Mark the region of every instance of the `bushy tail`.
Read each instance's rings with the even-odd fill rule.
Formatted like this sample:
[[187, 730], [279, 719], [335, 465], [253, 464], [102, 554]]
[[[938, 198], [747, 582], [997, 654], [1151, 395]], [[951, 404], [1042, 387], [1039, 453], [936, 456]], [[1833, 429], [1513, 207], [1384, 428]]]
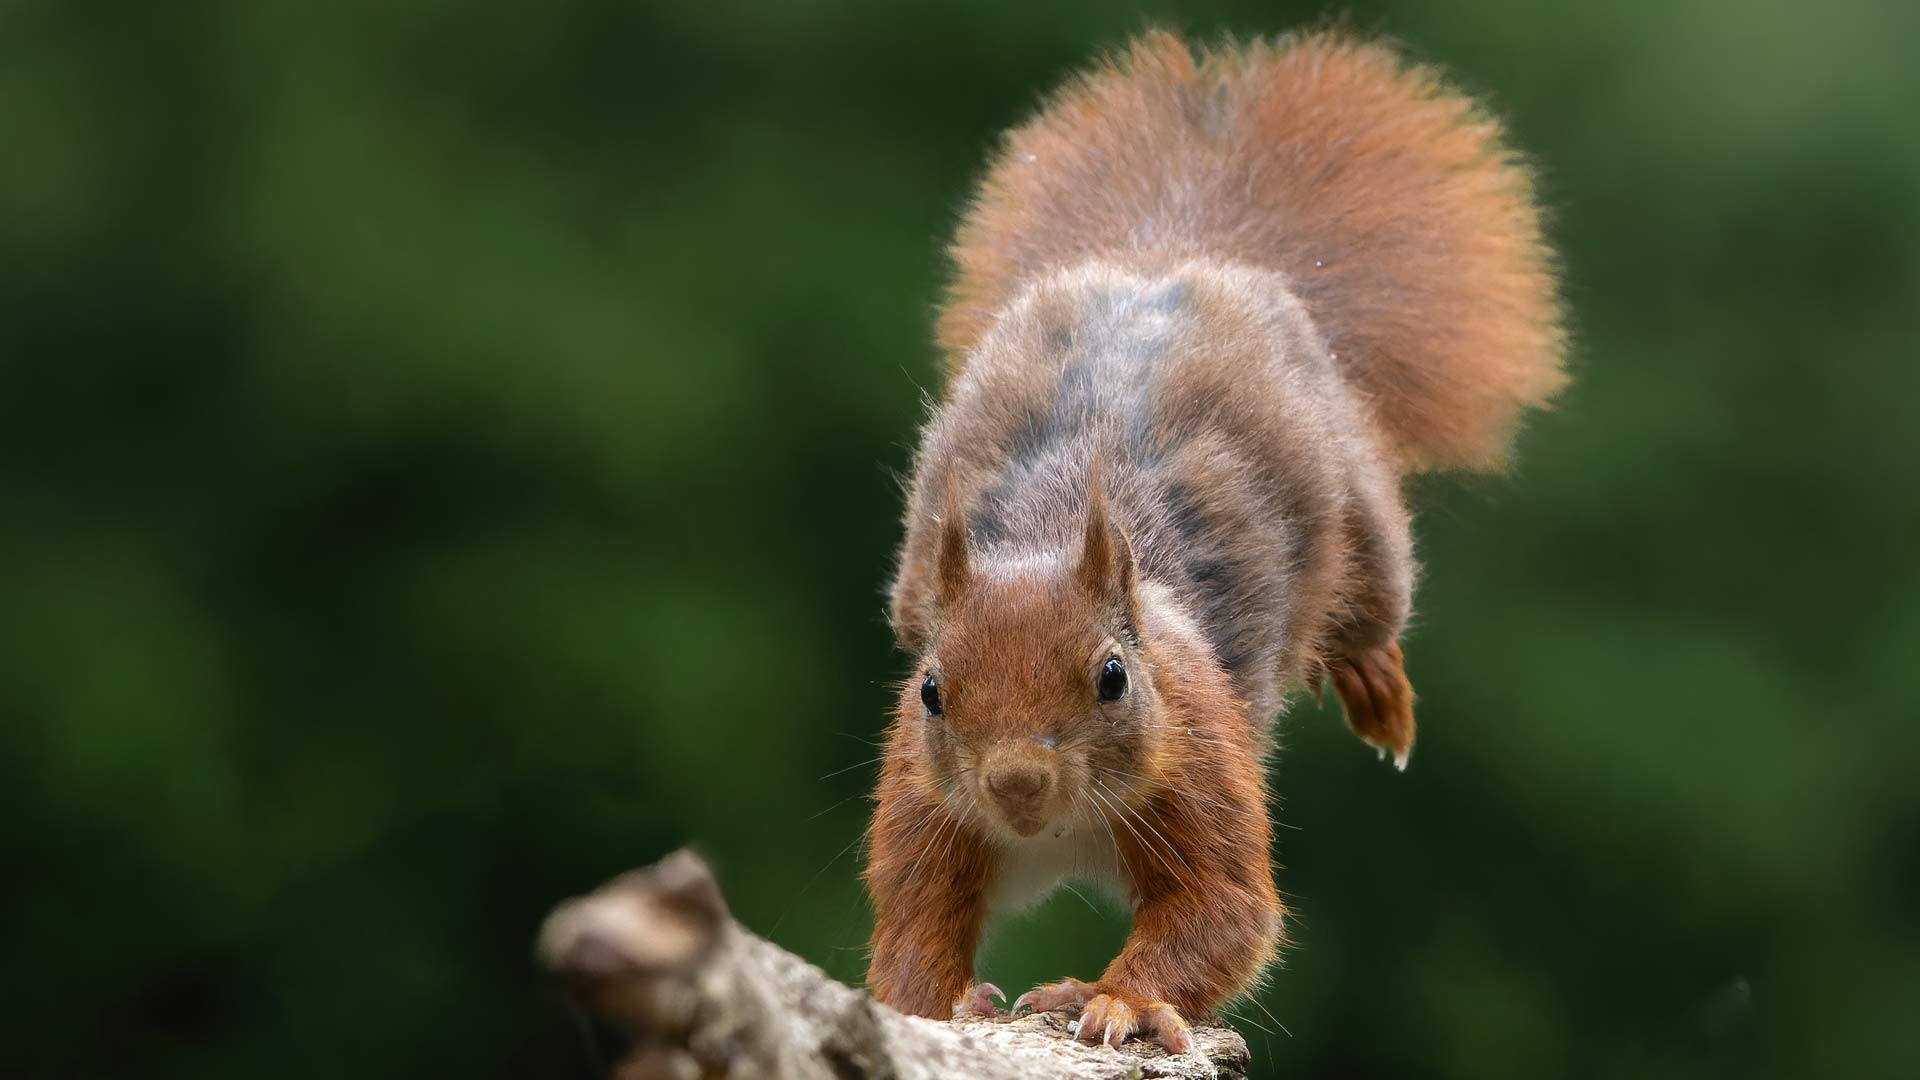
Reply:
[[1543, 240], [1528, 170], [1502, 145], [1500, 125], [1425, 66], [1408, 63], [1389, 48], [1336, 33], [1317, 33], [1195, 56], [1172, 34], [1152, 32], [1100, 68], [1075, 79], [1033, 120], [1010, 134], [971, 206], [952, 250], [958, 272], [940, 323], [941, 343], [961, 357], [1027, 278], [1092, 256], [1134, 262], [1217, 257], [1284, 272], [1404, 468], [1498, 468], [1521, 410], [1542, 404], [1562, 383], [1563, 335], [1553, 259]]

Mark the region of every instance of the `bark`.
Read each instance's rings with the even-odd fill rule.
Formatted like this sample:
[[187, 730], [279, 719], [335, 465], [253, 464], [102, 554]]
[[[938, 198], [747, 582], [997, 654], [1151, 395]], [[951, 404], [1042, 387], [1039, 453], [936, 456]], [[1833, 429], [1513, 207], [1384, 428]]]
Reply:
[[1076, 1042], [1070, 1013], [947, 1022], [905, 1016], [830, 978], [809, 963], [746, 930], [732, 919], [713, 874], [697, 857], [683, 850], [650, 868], [625, 874], [587, 896], [560, 904], [539, 932], [538, 957], [579, 1001], [631, 1035], [632, 1048], [613, 1070], [620, 1080], [706, 1080], [710, 1078], [790, 1080], [1020, 1080], [1049, 1077], [1089, 1080], [1132, 1078], [1240, 1078], [1246, 1075], [1249, 1050], [1233, 1030], [1208, 1023], [1194, 1027], [1196, 1052], [1170, 1058], [1158, 1046], [1135, 1040], [1116, 1050]]

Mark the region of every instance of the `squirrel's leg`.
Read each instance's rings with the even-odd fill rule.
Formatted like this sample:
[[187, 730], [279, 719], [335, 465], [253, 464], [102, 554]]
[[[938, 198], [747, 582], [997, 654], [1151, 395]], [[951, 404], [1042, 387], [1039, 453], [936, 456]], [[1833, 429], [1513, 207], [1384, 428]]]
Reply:
[[1383, 757], [1391, 754], [1396, 768], [1405, 769], [1415, 737], [1414, 693], [1404, 671], [1403, 653], [1396, 640], [1380, 646], [1330, 658], [1326, 669], [1340, 697], [1350, 726], [1362, 740], [1377, 748]]
[[990, 854], [978, 833], [935, 795], [929, 796], [901, 782], [883, 780], [872, 828], [867, 880], [877, 912], [868, 977], [875, 999], [904, 1013], [939, 1019], [979, 1013], [999, 991], [988, 984], [972, 988], [973, 961], [985, 913], [985, 888], [991, 865]]
[[1381, 470], [1363, 473], [1356, 485], [1345, 526], [1349, 565], [1343, 615], [1337, 622], [1324, 668], [1342, 702], [1350, 726], [1361, 739], [1393, 758], [1396, 767], [1405, 768], [1415, 737], [1414, 694], [1404, 670], [1404, 657], [1397, 639], [1408, 618], [1415, 570], [1408, 515], [1392, 480]]
[[1170, 786], [1140, 806], [1124, 805], [1111, 814], [1115, 838], [1138, 897], [1132, 932], [1124, 948], [1095, 984], [1069, 979], [1033, 990], [1014, 1003], [1015, 1012], [1028, 1003], [1040, 1012], [1069, 1006], [1081, 1008], [1079, 1039], [1113, 1046], [1133, 1034], [1153, 1038], [1173, 1053], [1185, 1053], [1193, 1044], [1186, 1017], [1203, 1017], [1253, 983], [1279, 945], [1284, 910], [1273, 883], [1269, 856], [1270, 832], [1257, 756], [1252, 747], [1217, 743], [1236, 758], [1202, 797]]

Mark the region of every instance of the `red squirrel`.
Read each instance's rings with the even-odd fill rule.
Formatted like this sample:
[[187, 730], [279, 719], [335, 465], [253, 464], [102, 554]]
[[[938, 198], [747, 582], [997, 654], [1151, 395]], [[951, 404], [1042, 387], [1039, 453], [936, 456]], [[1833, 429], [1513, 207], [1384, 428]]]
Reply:
[[1139, 1034], [1178, 1054], [1192, 1047], [1188, 1023], [1252, 988], [1282, 942], [1284, 908], [1274, 885], [1263, 759], [1289, 692], [1333, 684], [1354, 732], [1404, 768], [1414, 741], [1413, 699], [1400, 648], [1416, 569], [1401, 482], [1421, 469], [1498, 469], [1522, 411], [1544, 405], [1564, 381], [1561, 302], [1527, 168], [1503, 144], [1499, 124], [1426, 67], [1350, 34], [1320, 32], [1197, 54], [1170, 33], [1151, 33], [1057, 92], [1035, 118], [1007, 135], [950, 248], [956, 272], [938, 324], [946, 377], [915, 458], [890, 620], [914, 660], [887, 736], [865, 876], [877, 914], [868, 979], [877, 1000], [928, 1017], [997, 1012], [998, 987], [974, 982], [973, 959], [989, 914], [1031, 903], [1067, 879], [1108, 884], [1133, 906], [1131, 937], [1096, 982], [1069, 979], [1023, 994], [1012, 1010], [1079, 1008], [1079, 1039], [1112, 1044]]

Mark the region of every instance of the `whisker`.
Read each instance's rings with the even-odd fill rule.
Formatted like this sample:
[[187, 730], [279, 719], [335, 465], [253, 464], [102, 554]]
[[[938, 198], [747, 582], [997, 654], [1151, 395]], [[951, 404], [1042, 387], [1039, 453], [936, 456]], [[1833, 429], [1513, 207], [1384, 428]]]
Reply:
[[1278, 1020], [1257, 994], [1246, 998], [1254, 1004], [1284, 1033], [1291, 1037], [1291, 1032], [1287, 1030], [1284, 1024]]
[[799, 892], [795, 893], [793, 898], [765, 936], [771, 939], [786, 919], [795, 909], [800, 901], [823, 874], [855, 847], [867, 838], [867, 833], [863, 831], [857, 835], [831, 859], [811, 876]]
[[1117, 842], [1117, 836], [1112, 828], [1111, 819], [1109, 813], [1101, 813], [1100, 818], [1102, 823], [1108, 833], [1117, 858], [1130, 879], [1134, 877], [1134, 872], [1122, 846]]
[[828, 773], [818, 778], [817, 782], [822, 781], [874, 764], [883, 760], [884, 754]]
[[1080, 899], [1094, 914], [1098, 915], [1099, 911], [1085, 896], [1072, 886], [1071, 882], [1063, 881], [1059, 884], [1070, 893]]
[[1087, 824], [1091, 826], [1092, 820], [1098, 820], [1108, 834], [1115, 857], [1124, 873], [1131, 878], [1131, 869], [1127, 865], [1116, 838], [1106, 817], [1095, 804], [1090, 791], [1084, 790], [1075, 793], [1076, 813], [1084, 813], [1088, 819]]
[[936, 865], [944, 865], [961, 828], [961, 819], [957, 814], [954, 818], [955, 825], [949, 832], [948, 839], [943, 847], [941, 855]]
[[1240, 1014], [1221, 1008], [1219, 1011], [1226, 1016], [1241, 1023], [1251, 1026], [1268, 1034], [1274, 1034], [1273, 1030]]
[[[1193, 874], [1192, 868], [1186, 862], [1177, 849], [1159, 831], [1146, 817], [1133, 810], [1122, 799], [1121, 808], [1124, 813], [1130, 814], [1158, 838], [1168, 851], [1187, 871], [1189, 875]], [[1096, 780], [1096, 784], [1104, 787], [1104, 783]], [[1119, 795], [1114, 792], [1114, 796], [1118, 801]]]
[[839, 808], [856, 799], [865, 797], [869, 794], [864, 791], [860, 791], [846, 797], [826, 808], [817, 812], [805, 820], [809, 823]]
[[[1231, 805], [1224, 801], [1190, 789], [1183, 789], [1165, 781], [1145, 777], [1104, 766], [1095, 767], [1103, 774], [1129, 778], [1157, 787], [1172, 796], [1199, 806], [1225, 811], [1233, 809]], [[1123, 782], [1119, 785], [1130, 793], [1134, 791], [1134, 784]]]
[[[950, 814], [941, 814], [942, 820], [934, 829], [926, 845], [912, 864], [913, 870], [912, 874], [908, 879], [907, 885], [913, 884], [921, 873], [930, 872], [926, 860], [934, 845], [949, 828], [957, 829], [960, 819]], [[934, 812], [943, 811], [953, 795], [951, 788], [942, 800], [934, 806]]]
[[[1132, 833], [1139, 842], [1144, 852], [1152, 856], [1158, 853], [1155, 850], [1123, 814], [1120, 819], [1122, 824]], [[1103, 804], [1112, 805], [1108, 797], [1095, 794]], [[1094, 791], [1091, 787], [1088, 791]], [[1119, 808], [1124, 811], [1124, 807]]]

